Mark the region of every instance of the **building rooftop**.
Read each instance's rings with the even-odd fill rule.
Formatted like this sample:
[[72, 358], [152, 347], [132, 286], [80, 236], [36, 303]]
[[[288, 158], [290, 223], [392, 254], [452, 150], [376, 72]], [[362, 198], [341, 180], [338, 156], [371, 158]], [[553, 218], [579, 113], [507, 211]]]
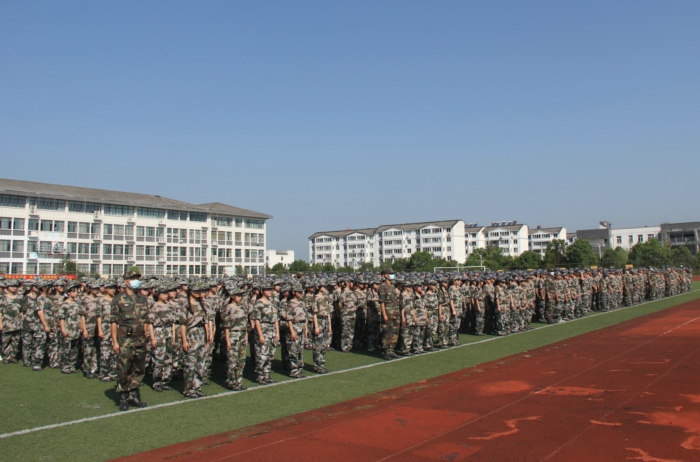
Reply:
[[126, 192], [33, 182], [0, 178], [0, 194], [17, 195], [38, 198], [46, 197], [66, 200], [85, 201], [104, 204], [127, 205], [138, 207], [144, 207], [201, 212], [216, 212], [229, 214], [237, 216], [266, 219], [273, 218], [268, 215], [218, 203], [196, 205], [157, 195]]
[[413, 223], [401, 224], [383, 225], [377, 228], [350, 229], [342, 230], [319, 232], [313, 234], [307, 238], [311, 240], [321, 236], [338, 237], [344, 237], [356, 233], [364, 234], [370, 236], [376, 233], [380, 233], [390, 229], [399, 229], [405, 231], [416, 230], [431, 226], [451, 228], [461, 220], [446, 220], [444, 221], [440, 221]]

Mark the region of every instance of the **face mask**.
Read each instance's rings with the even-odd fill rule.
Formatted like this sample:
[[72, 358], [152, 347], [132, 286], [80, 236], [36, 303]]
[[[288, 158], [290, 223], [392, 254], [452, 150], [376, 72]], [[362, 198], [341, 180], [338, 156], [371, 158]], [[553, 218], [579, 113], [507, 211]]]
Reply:
[[394, 274], [390, 274], [390, 280], [394, 280], [395, 279], [395, 275]]
[[137, 289], [140, 287], [141, 283], [141, 281], [139, 280], [131, 280], [130, 282], [129, 280], [130, 286], [133, 289]]

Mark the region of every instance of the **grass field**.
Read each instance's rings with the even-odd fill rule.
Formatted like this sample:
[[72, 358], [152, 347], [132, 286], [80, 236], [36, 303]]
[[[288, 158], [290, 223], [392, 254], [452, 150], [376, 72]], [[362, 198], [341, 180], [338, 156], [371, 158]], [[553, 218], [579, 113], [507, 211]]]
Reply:
[[[118, 413], [113, 385], [85, 379], [79, 375], [66, 376], [55, 370], [45, 370], [39, 373], [17, 365], [0, 366], [0, 450], [3, 460], [104, 460], [271, 420], [484, 363], [662, 310], [700, 297], [700, 283], [695, 283], [692, 293], [607, 313], [595, 313], [584, 319], [552, 326], [536, 325], [534, 331], [501, 338], [462, 335], [463, 346], [438, 352], [390, 362], [366, 354], [329, 352], [328, 364], [332, 374], [317, 377], [309, 371], [307, 380], [289, 381], [284, 375], [275, 374], [274, 378], [281, 382], [274, 386], [258, 387], [254, 384], [250, 358], [246, 372], [248, 392], [230, 393], [224, 388], [219, 373], [215, 383], [203, 388], [210, 398], [190, 401], [177, 392], [155, 393], [147, 386], [143, 388], [142, 397], [150, 406], [142, 411]], [[281, 371], [281, 363], [277, 360], [273, 368]], [[57, 427], [37, 429], [53, 425]]]

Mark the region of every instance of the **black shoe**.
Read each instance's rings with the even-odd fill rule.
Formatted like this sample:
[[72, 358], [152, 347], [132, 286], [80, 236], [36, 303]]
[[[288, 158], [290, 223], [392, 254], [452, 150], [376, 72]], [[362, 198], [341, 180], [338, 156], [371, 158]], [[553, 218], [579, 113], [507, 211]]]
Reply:
[[129, 392], [120, 392], [119, 409], [121, 411], [128, 411], [129, 407]]
[[390, 360], [394, 359], [391, 355], [387, 354], [384, 354], [383, 357], [384, 360]]
[[147, 404], [146, 403], [141, 401], [139, 388], [135, 390], [131, 391], [128, 395], [128, 404], [131, 405], [135, 406], [139, 408], [143, 408], [147, 406]]
[[270, 384], [275, 383], [277, 382], [269, 377], [266, 377], [265, 380], [267, 384]]

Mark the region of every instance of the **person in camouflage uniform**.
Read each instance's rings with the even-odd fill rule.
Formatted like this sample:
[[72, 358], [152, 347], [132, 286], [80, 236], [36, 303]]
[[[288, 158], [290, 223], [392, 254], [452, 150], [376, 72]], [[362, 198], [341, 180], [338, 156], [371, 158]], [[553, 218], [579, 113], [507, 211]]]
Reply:
[[511, 303], [510, 295], [508, 291], [508, 287], [505, 280], [499, 279], [495, 287], [496, 312], [495, 315], [495, 335], [502, 336], [508, 335], [510, 318]]
[[290, 377], [300, 379], [306, 377], [303, 375], [304, 361], [303, 357], [305, 332], [307, 327], [306, 322], [306, 308], [303, 301], [304, 290], [300, 285], [295, 285], [292, 289], [293, 296], [287, 304], [283, 318], [289, 332], [287, 339], [287, 349], [289, 353], [290, 369]]
[[98, 336], [100, 340], [99, 349], [99, 364], [98, 377], [103, 382], [115, 381], [117, 378], [116, 368], [117, 370], [117, 358], [112, 345], [112, 338], [109, 332], [104, 331], [109, 330], [111, 315], [111, 303], [116, 294], [117, 284], [114, 279], [110, 279], [105, 284], [105, 293], [100, 299], [98, 310], [97, 322]]
[[426, 331], [424, 338], [423, 349], [430, 352], [434, 347], [434, 343], [437, 338], [440, 313], [437, 290], [437, 281], [431, 278], [428, 282], [428, 289], [423, 296], [424, 306], [427, 318]]
[[256, 344], [255, 349], [255, 365], [256, 379], [257, 383], [263, 385], [276, 382], [270, 377], [272, 361], [274, 357], [276, 348], [280, 341], [279, 316], [276, 305], [272, 303], [270, 298], [272, 295], [272, 287], [268, 285], [262, 288], [262, 296], [254, 304], [251, 314], [251, 319], [255, 325], [255, 340]]
[[367, 295], [366, 284], [362, 281], [358, 281], [355, 285], [353, 292], [356, 305], [356, 318], [354, 340], [354, 348], [359, 349], [364, 347], [367, 343]]
[[459, 279], [455, 279], [449, 290], [449, 309], [450, 313], [448, 341], [448, 346], [457, 346], [460, 344], [459, 333], [464, 310], [464, 295], [461, 286], [463, 282]]
[[225, 344], [228, 352], [226, 368], [227, 372], [226, 385], [230, 390], [237, 391], [242, 391], [246, 389], [242, 384], [243, 370], [245, 366], [246, 359], [246, 355], [248, 323], [248, 316], [246, 310], [241, 306], [242, 294], [242, 290], [238, 287], [233, 286], [228, 289], [230, 296], [230, 302], [224, 309], [222, 313], [222, 323], [224, 330], [224, 334]]
[[215, 346], [215, 339], [216, 319], [219, 317], [224, 305], [224, 302], [218, 293], [218, 284], [213, 281], [209, 283], [209, 290], [205, 293], [202, 301], [207, 315], [207, 323], [209, 324], [207, 349], [203, 366], [203, 385], [208, 385], [211, 377], [211, 370]]
[[305, 349], [312, 350], [312, 342], [313, 322], [313, 310], [315, 291], [315, 287], [311, 283], [307, 281], [305, 287], [305, 292], [302, 300], [306, 309], [307, 317], [306, 324], [307, 322], [307, 327], [305, 331], [306, 336], [304, 340], [304, 345]]
[[99, 340], [97, 326], [97, 318], [99, 314], [102, 297], [100, 293], [100, 284], [93, 281], [88, 283], [88, 293], [82, 300], [81, 322], [83, 354], [83, 374], [89, 379], [98, 377], [98, 350]]
[[41, 281], [37, 284], [39, 291], [39, 295], [37, 299], [37, 309], [34, 314], [35, 317], [34, 330], [32, 362], [32, 370], [41, 372], [46, 354], [46, 349], [48, 337], [52, 331], [55, 323], [55, 316], [53, 303], [48, 296], [48, 288], [52, 285], [52, 281]]
[[36, 315], [39, 291], [35, 281], [31, 280], [24, 283], [26, 289], [21, 306], [22, 314], [21, 336], [22, 346], [21, 350], [23, 365], [26, 367], [32, 367], [33, 347], [33, 343]]
[[157, 298], [156, 302], [152, 305], [149, 312], [151, 349], [153, 369], [152, 373], [153, 381], [152, 389], [159, 392], [172, 390], [169, 384], [172, 378], [173, 350], [172, 346], [175, 333], [175, 313], [169, 301], [169, 297], [168, 293], [172, 287], [164, 284], [155, 288]]
[[398, 353], [408, 357], [413, 355], [411, 351], [414, 341], [415, 329], [417, 325], [417, 319], [414, 306], [415, 294], [413, 290], [413, 282], [407, 280], [404, 284], [403, 290], [400, 295], [401, 324], [399, 340], [400, 340], [400, 350]]
[[440, 311], [438, 330], [439, 343], [438, 346], [442, 348], [447, 348], [449, 341], [449, 332], [450, 320], [452, 315], [451, 312], [450, 299], [446, 280], [442, 280], [438, 289], [438, 300]]
[[419, 281], [414, 284], [414, 291], [415, 295], [414, 302], [414, 307], [416, 322], [415, 331], [413, 337], [413, 345], [412, 345], [414, 353], [420, 354], [424, 352], [423, 346], [425, 342], [427, 323], [427, 309], [425, 305], [425, 301], [423, 287]]
[[381, 348], [380, 344], [381, 340], [381, 309], [379, 303], [379, 293], [378, 293], [380, 282], [376, 279], [371, 282], [370, 286], [367, 290], [366, 296], [367, 314], [367, 351], [373, 353], [377, 351]]
[[290, 298], [291, 286], [287, 284], [275, 287], [280, 287], [280, 292], [276, 298], [273, 291], [272, 302], [276, 303], [279, 319], [280, 342], [279, 343], [283, 368], [286, 371], [291, 371], [292, 368], [288, 348], [288, 341], [291, 335], [291, 333], [288, 328], [288, 324], [282, 316], [286, 312]]
[[401, 325], [401, 317], [399, 292], [392, 283], [395, 277], [393, 270], [385, 270], [381, 271], [385, 279], [378, 291], [378, 300], [381, 311], [382, 329], [382, 347], [384, 354], [383, 356], [386, 360], [398, 357], [395, 352]]
[[333, 310], [332, 297], [329, 293], [326, 287], [327, 281], [318, 281], [318, 291], [314, 297], [313, 314], [313, 354], [314, 370], [318, 373], [323, 374], [328, 373], [326, 366], [326, 353], [330, 346], [332, 335], [332, 322], [331, 318]]
[[140, 273], [128, 271], [123, 274], [126, 285], [125, 291], [115, 296], [111, 303], [110, 319], [112, 343], [113, 349], [117, 356], [117, 384], [116, 391], [120, 394], [119, 407], [120, 411], [127, 411], [130, 405], [141, 408], [147, 406], [141, 399], [139, 390], [145, 373], [146, 361], [146, 340], [148, 321], [148, 303], [145, 297], [137, 292], [140, 286]]
[[21, 339], [22, 313], [22, 306], [24, 296], [19, 293], [19, 281], [15, 279], [8, 279], [6, 282], [6, 290], [0, 306], [0, 329], [3, 334], [2, 356], [4, 364], [12, 363], [16, 363], [19, 352]]
[[61, 351], [63, 343], [62, 336], [59, 324], [56, 318], [58, 311], [64, 300], [64, 295], [66, 283], [65, 279], [62, 278], [53, 283], [53, 291], [48, 295], [52, 302], [53, 306], [53, 325], [52, 330], [49, 334], [47, 342], [47, 351], [50, 368], [55, 369], [60, 368]]
[[185, 316], [179, 320], [184, 356], [183, 360], [185, 387], [183, 395], [189, 398], [197, 398], [205, 396], [201, 389], [204, 377], [204, 366], [209, 338], [209, 324], [202, 300], [204, 294], [209, 290], [209, 285], [202, 281], [197, 281], [188, 285], [189, 293]]
[[77, 282], [72, 282], [66, 288], [67, 297], [58, 310], [57, 317], [61, 331], [63, 344], [60, 362], [61, 371], [65, 374], [70, 374], [76, 372], [76, 367], [78, 360], [78, 353], [79, 339], [81, 332], [80, 318], [82, 309], [78, 301], [79, 291]]
[[356, 325], [357, 307], [357, 302], [352, 282], [347, 282], [344, 289], [339, 296], [340, 325], [341, 329], [340, 336], [340, 350], [343, 352], [348, 352], [353, 348]]

